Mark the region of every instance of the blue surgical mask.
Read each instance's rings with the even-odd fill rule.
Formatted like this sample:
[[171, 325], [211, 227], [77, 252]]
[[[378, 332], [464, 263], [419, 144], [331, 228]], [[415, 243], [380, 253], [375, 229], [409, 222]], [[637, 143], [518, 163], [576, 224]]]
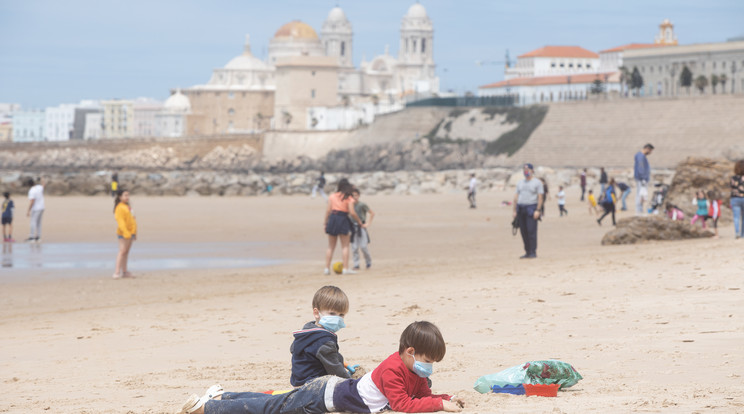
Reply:
[[327, 330], [331, 332], [336, 332], [342, 328], [346, 327], [343, 319], [341, 316], [333, 315], [327, 315], [327, 316], [320, 314], [321, 317], [318, 323], [320, 325]]
[[527, 170], [526, 170], [523, 172], [525, 177], [527, 177], [527, 178], [531, 176], [531, 171]]
[[414, 359], [413, 371], [420, 377], [424, 378], [428, 378], [433, 372], [433, 363], [426, 363], [417, 361], [415, 357], [415, 352], [412, 356]]

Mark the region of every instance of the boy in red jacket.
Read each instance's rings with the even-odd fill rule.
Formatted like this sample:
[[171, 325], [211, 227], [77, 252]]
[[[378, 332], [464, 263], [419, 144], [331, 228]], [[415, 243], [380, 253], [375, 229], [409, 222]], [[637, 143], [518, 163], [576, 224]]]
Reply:
[[201, 398], [194, 393], [184, 405], [180, 413], [187, 414], [239, 414], [281, 414], [298, 412], [315, 413], [343, 412], [370, 413], [390, 410], [411, 413], [443, 411], [460, 412], [465, 402], [445, 394], [438, 395], [432, 394], [426, 379], [433, 371], [433, 363], [441, 361], [446, 353], [446, 346], [438, 328], [430, 322], [420, 321], [409, 325], [401, 335], [398, 351], [390, 356], [371, 372], [358, 379], [345, 379], [333, 376], [325, 376], [311, 381], [285, 394], [271, 395], [260, 393], [225, 393], [212, 400], [209, 392]]

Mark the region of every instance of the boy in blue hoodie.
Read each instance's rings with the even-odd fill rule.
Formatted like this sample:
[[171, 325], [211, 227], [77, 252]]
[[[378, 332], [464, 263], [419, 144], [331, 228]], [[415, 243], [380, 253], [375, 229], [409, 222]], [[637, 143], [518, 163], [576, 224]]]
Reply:
[[292, 371], [290, 381], [293, 387], [298, 387], [316, 378], [328, 375], [333, 375], [344, 378], [349, 378], [359, 367], [358, 365], [346, 366], [343, 356], [340, 354], [336, 332], [340, 329], [345, 327], [344, 318], [349, 308], [348, 296], [339, 288], [334, 286], [324, 286], [315, 293], [312, 303], [314, 320], [305, 324], [302, 329], [293, 333], [294, 340], [290, 348], [292, 355]]

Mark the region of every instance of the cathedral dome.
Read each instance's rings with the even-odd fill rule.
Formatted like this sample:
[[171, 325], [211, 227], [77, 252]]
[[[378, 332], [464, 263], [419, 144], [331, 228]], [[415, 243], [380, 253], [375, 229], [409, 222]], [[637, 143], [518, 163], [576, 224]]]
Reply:
[[274, 39], [288, 38], [300, 40], [300, 39], [313, 40], [318, 40], [319, 38], [315, 30], [307, 24], [297, 20], [288, 23], [279, 28], [275, 34]]
[[348, 20], [343, 10], [339, 7], [334, 7], [329, 13], [328, 17], [327, 17], [326, 21], [333, 22], [344, 22]]
[[413, 18], [424, 18], [428, 17], [427, 14], [425, 7], [419, 3], [414, 3], [409, 9], [406, 15], [406, 17]]
[[243, 54], [236, 57], [231, 60], [225, 65], [224, 69], [241, 70], [264, 70], [268, 69], [268, 65], [261, 60], [252, 55], [250, 45], [250, 40], [249, 35], [246, 35], [246, 40]]
[[164, 104], [164, 109], [169, 112], [185, 113], [190, 111], [191, 107], [189, 98], [183, 94], [182, 94], [180, 89], [177, 89], [176, 92], [167, 99]]

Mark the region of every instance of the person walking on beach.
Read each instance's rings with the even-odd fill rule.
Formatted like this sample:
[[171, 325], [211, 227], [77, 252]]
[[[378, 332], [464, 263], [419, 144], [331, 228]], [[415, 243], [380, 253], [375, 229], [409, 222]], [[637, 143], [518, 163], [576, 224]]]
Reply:
[[340, 239], [342, 251], [343, 274], [355, 274], [357, 273], [349, 268], [349, 252], [351, 224], [349, 217], [361, 227], [364, 228], [365, 226], [355, 212], [355, 201], [353, 197], [353, 187], [345, 177], [338, 182], [337, 191], [328, 197], [328, 203], [326, 211], [324, 225], [325, 231], [328, 236], [328, 247], [326, 253], [326, 265], [324, 271], [325, 276], [330, 274], [331, 261], [338, 240]]
[[604, 209], [604, 212], [596, 222], [601, 226], [601, 222], [608, 214], [612, 214], [612, 222], [614, 227], [616, 225], [615, 214], [616, 210], [615, 181], [613, 177], [609, 182], [602, 196], [602, 200], [600, 203]]
[[559, 213], [561, 218], [564, 214], [568, 216], [568, 211], [566, 210], [565, 205], [566, 200], [565, 193], [563, 186], [559, 186], [559, 190], [556, 196], [559, 208]]
[[580, 175], [580, 179], [581, 195], [580, 201], [584, 201], [585, 199], [586, 185], [586, 178], [587, 170], [588, 169], [584, 168]]
[[627, 211], [626, 199], [627, 197], [630, 193], [630, 189], [629, 185], [623, 182], [617, 182], [617, 187], [621, 194], [621, 206], [622, 204], [621, 210], [623, 211]]
[[470, 204], [470, 209], [475, 209], [476, 207], [475, 197], [476, 193], [477, 181], [475, 174], [476, 173], [472, 173], [471, 176], [469, 183], [468, 190], [468, 195], [467, 197]]
[[30, 179], [27, 184], [31, 186], [28, 195], [30, 202], [27, 214], [30, 219], [30, 233], [28, 239], [25, 241], [32, 243], [40, 243], [42, 218], [45, 209], [44, 194], [44, 187], [45, 181], [41, 178], [37, 178], [35, 181]]
[[731, 194], [730, 192], [731, 199], [730, 203], [732, 209], [733, 215], [735, 235], [735, 239], [740, 239], [744, 238], [744, 160], [740, 160], [735, 163], [734, 170], [734, 174], [731, 178], [730, 182]]
[[654, 145], [647, 143], [642, 150], [637, 153], [634, 158], [634, 179], [636, 183], [636, 214], [643, 214], [644, 210], [644, 201], [648, 194], [648, 190], [647, 186], [650, 179], [650, 167], [647, 156], [651, 154], [654, 149]]
[[313, 188], [312, 191], [312, 198], [316, 198], [316, 193], [319, 192], [324, 199], [328, 198], [324, 190], [324, 188], [326, 184], [326, 180], [324, 176], [324, 172], [322, 171], [321, 170], [320, 175], [316, 180], [316, 183]]
[[608, 177], [604, 167], [600, 167], [600, 177], [599, 181], [601, 188], [600, 192], [602, 193], [600, 194], [604, 194], [608, 181]]
[[116, 261], [115, 271], [112, 277], [115, 279], [122, 278], [129, 278], [134, 276], [128, 270], [128, 258], [132, 243], [136, 240], [137, 228], [137, 223], [131, 208], [130, 201], [130, 194], [126, 189], [119, 188], [114, 203], [114, 214], [117, 225], [117, 236], [119, 243], [119, 250]]
[[525, 255], [521, 256], [522, 259], [529, 259], [536, 258], [537, 238], [537, 226], [540, 216], [540, 212], [544, 202], [544, 190], [542, 182], [534, 177], [534, 169], [531, 163], [526, 163], [523, 167], [523, 173], [525, 178], [518, 182], [514, 202], [513, 218], [518, 218], [520, 230], [524, 246]]
[[12, 238], [12, 233], [13, 227], [12, 227], [14, 204], [13, 200], [10, 199], [10, 192], [4, 192], [3, 195], [4, 199], [2, 205], [2, 214], [1, 219], [3, 231], [3, 242], [12, 242], [16, 241]]

